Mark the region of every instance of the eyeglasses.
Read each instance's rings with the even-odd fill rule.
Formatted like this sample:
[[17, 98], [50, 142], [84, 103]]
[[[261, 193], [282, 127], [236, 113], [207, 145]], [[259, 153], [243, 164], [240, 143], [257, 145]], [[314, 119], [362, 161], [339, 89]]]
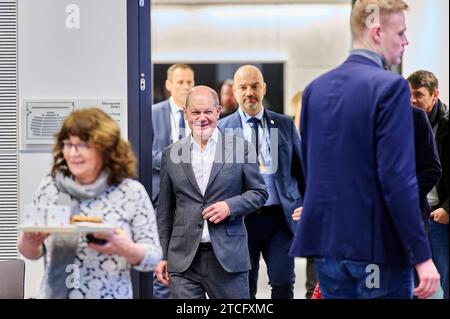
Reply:
[[72, 143], [68, 140], [65, 140], [62, 142], [63, 146], [63, 151], [66, 152], [70, 152], [73, 146], [74, 147], [76, 152], [81, 153], [86, 153], [90, 148], [89, 144], [87, 143]]

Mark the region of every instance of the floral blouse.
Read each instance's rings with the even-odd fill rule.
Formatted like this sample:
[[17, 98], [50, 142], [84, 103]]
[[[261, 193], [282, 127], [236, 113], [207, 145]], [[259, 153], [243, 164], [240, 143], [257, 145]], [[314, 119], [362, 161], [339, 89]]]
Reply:
[[[103, 194], [92, 199], [79, 201], [79, 210], [77, 214], [84, 216], [102, 217], [103, 222], [124, 230], [134, 242], [145, 246], [145, 256], [139, 265], [132, 266], [138, 271], [152, 271], [162, 258], [162, 253], [157, 230], [155, 213], [145, 188], [137, 181], [130, 179], [124, 179], [120, 185], [111, 187]], [[68, 298], [72, 299], [83, 298], [132, 298], [132, 290], [130, 272], [131, 266], [124, 257], [117, 255], [109, 255], [98, 252], [88, 247], [85, 234], [81, 233], [79, 236], [74, 267], [78, 268], [76, 285], [68, 290]], [[57, 201], [59, 192], [51, 176], [47, 176], [40, 184], [33, 200], [33, 205], [54, 205]], [[44, 241], [46, 263], [48, 264], [52, 256], [52, 243], [50, 239], [51, 235]], [[47, 266], [41, 285], [40, 298], [46, 298], [45, 294], [48, 274]]]

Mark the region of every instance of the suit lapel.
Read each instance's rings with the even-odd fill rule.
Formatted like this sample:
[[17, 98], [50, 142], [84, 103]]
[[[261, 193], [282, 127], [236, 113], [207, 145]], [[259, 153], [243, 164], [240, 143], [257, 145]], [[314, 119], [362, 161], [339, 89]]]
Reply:
[[165, 122], [165, 124], [168, 129], [163, 131], [167, 134], [168, 134], [167, 139], [168, 144], [166, 145], [169, 145], [173, 143], [172, 138], [172, 130], [170, 108], [170, 104], [168, 99], [167, 102], [164, 108], [163, 109], [163, 118]]
[[233, 131], [229, 133], [243, 138], [243, 133], [241, 119], [238, 110], [231, 115], [229, 117], [231, 118], [225, 118], [224, 122], [226, 126], [223, 127], [223, 132], [228, 133], [227, 129], [232, 129]]
[[270, 113], [266, 110], [265, 111], [265, 116], [266, 118], [269, 131], [271, 130], [269, 129], [275, 128], [279, 129], [278, 126], [278, 125], [275, 120]]
[[200, 190], [193, 171], [191, 159], [191, 153], [190, 140], [191, 138], [192, 137], [188, 136], [181, 140], [182, 146], [181, 150], [182, 152], [182, 158], [181, 165], [186, 176], [188, 180], [195, 190], [202, 196], [202, 194]]
[[[275, 118], [272, 113], [266, 110], [264, 112], [270, 136], [270, 153], [272, 166], [274, 164], [276, 160], [276, 165], [277, 167], [279, 163], [281, 163], [280, 153], [280, 149], [279, 149], [282, 138], [281, 137], [281, 133], [283, 129], [283, 127], [279, 125], [278, 121]], [[273, 148], [276, 145], [278, 149], [275, 152]], [[276, 159], [272, 158], [276, 152], [277, 157]], [[275, 174], [276, 175], [278, 174], [278, 170]], [[274, 134], [275, 131], [278, 134]]]

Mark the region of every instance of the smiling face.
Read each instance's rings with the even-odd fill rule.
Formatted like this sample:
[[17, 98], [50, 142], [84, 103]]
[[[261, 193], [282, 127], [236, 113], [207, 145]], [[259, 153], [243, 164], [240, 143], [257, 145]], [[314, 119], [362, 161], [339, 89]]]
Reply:
[[200, 86], [195, 88], [194, 88], [189, 97], [189, 101], [186, 107], [186, 111], [185, 113], [194, 138], [200, 144], [206, 144], [217, 125], [221, 109], [221, 108], [218, 104], [218, 100], [214, 96], [215, 92], [211, 89], [205, 86]]
[[266, 92], [266, 84], [260, 71], [255, 66], [247, 65], [242, 67], [235, 73], [233, 91], [240, 108], [246, 113], [252, 116], [254, 116], [260, 112], [262, 108], [262, 102]]
[[81, 184], [91, 184], [97, 179], [103, 167], [103, 162], [101, 153], [94, 147], [87, 144], [88, 143], [75, 136], [69, 136], [69, 138], [63, 141], [63, 155], [70, 171], [76, 181]]

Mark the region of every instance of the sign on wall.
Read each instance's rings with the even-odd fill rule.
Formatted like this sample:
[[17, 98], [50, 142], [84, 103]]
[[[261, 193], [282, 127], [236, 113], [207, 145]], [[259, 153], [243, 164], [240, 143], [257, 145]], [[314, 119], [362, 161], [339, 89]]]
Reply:
[[123, 120], [124, 106], [123, 101], [119, 100], [24, 100], [24, 104], [26, 110], [24, 123], [25, 123], [24, 131], [27, 133], [24, 136], [24, 144], [29, 145], [35, 144], [44, 145], [54, 144], [54, 137], [60, 128], [65, 118], [72, 112], [80, 108], [97, 107], [101, 109], [117, 122], [122, 132], [125, 132]]

